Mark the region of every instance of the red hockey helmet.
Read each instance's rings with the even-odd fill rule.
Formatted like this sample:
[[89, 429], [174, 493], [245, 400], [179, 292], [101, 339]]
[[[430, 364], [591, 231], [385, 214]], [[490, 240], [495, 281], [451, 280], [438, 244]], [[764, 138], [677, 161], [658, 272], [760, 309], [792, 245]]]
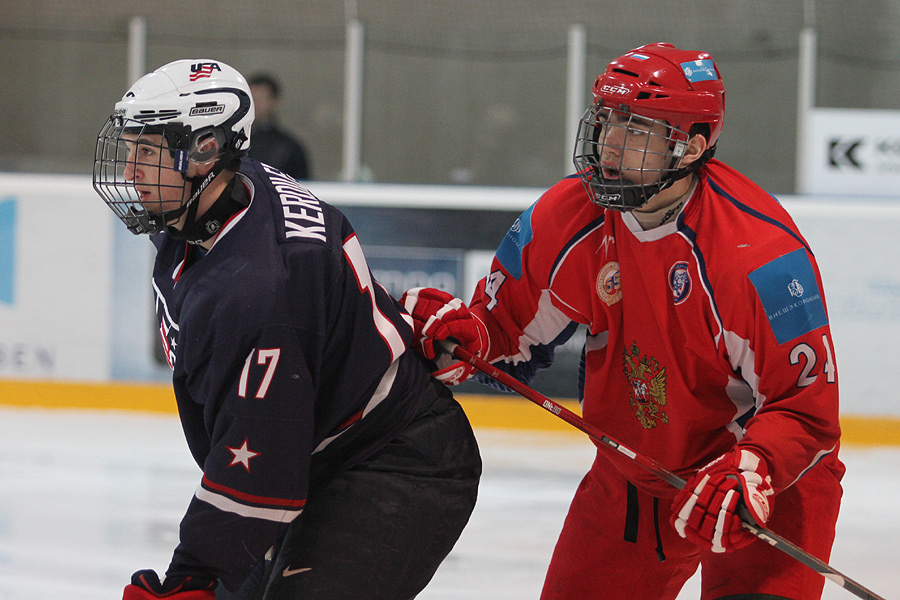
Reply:
[[673, 127], [689, 133], [692, 124], [709, 123], [708, 146], [714, 146], [723, 126], [725, 98], [724, 86], [718, 70], [710, 55], [704, 52], [678, 49], [667, 43], [656, 43], [640, 47], [612, 61], [604, 73], [598, 76], [593, 87], [594, 100], [610, 107], [621, 107], [624, 103], [632, 113], [648, 118], [663, 120]]
[[[574, 159], [592, 200], [602, 206], [619, 210], [632, 210], [645, 204], [653, 195], [689, 174], [712, 156], [723, 125], [725, 95], [724, 86], [718, 70], [710, 55], [704, 52], [677, 49], [672, 44], [656, 43], [639, 47], [613, 60], [593, 84], [594, 105], [582, 117]], [[605, 141], [603, 131], [613, 125], [613, 112], [617, 121], [625, 121], [624, 129], [637, 120], [665, 124], [668, 152], [654, 182], [644, 183], [649, 177], [647, 168], [633, 169], [641, 172], [639, 177], [622, 168], [620, 177], [604, 177], [601, 164]], [[684, 168], [680, 164], [690, 133], [705, 133], [709, 148], [701, 159]], [[692, 131], [692, 126], [706, 123], [708, 131]]]

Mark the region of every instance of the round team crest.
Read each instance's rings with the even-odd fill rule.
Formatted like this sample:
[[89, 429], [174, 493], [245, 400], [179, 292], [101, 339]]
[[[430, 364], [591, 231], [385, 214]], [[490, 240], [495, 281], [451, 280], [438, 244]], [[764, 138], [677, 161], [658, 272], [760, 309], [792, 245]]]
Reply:
[[691, 292], [692, 284], [687, 262], [679, 261], [674, 264], [670, 269], [668, 278], [669, 286], [672, 291], [673, 295], [674, 304], [677, 305], [683, 302], [687, 299]]
[[614, 260], [605, 264], [601, 269], [597, 278], [597, 292], [600, 298], [608, 305], [618, 302], [622, 297], [619, 263]]

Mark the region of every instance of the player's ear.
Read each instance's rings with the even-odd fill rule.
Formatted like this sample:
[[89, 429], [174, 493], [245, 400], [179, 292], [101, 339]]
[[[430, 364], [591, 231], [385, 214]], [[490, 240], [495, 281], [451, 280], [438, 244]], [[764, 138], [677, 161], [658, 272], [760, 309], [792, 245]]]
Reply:
[[685, 153], [680, 162], [681, 166], [688, 166], [700, 158], [706, 151], [708, 147], [708, 140], [703, 134], [696, 134], [690, 137]]

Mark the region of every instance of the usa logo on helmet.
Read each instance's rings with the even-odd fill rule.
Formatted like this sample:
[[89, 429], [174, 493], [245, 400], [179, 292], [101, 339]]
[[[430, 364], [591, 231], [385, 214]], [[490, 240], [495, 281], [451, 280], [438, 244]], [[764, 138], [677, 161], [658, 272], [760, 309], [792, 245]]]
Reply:
[[196, 63], [191, 65], [190, 70], [191, 70], [190, 81], [196, 81], [201, 78], [207, 78], [211, 76], [213, 72], [217, 70], [221, 72], [221, 69], [218, 63], [212, 62], [206, 63]]

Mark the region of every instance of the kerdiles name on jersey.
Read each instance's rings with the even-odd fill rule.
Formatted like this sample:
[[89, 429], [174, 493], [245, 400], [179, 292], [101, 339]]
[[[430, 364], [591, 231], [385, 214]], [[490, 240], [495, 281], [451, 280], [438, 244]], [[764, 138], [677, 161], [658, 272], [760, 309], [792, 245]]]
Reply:
[[325, 216], [318, 199], [308, 190], [300, 185], [291, 177], [267, 165], [263, 165], [264, 170], [269, 174], [269, 178], [279, 196], [283, 208], [285, 228], [285, 237], [290, 238], [300, 238], [326, 242]]

